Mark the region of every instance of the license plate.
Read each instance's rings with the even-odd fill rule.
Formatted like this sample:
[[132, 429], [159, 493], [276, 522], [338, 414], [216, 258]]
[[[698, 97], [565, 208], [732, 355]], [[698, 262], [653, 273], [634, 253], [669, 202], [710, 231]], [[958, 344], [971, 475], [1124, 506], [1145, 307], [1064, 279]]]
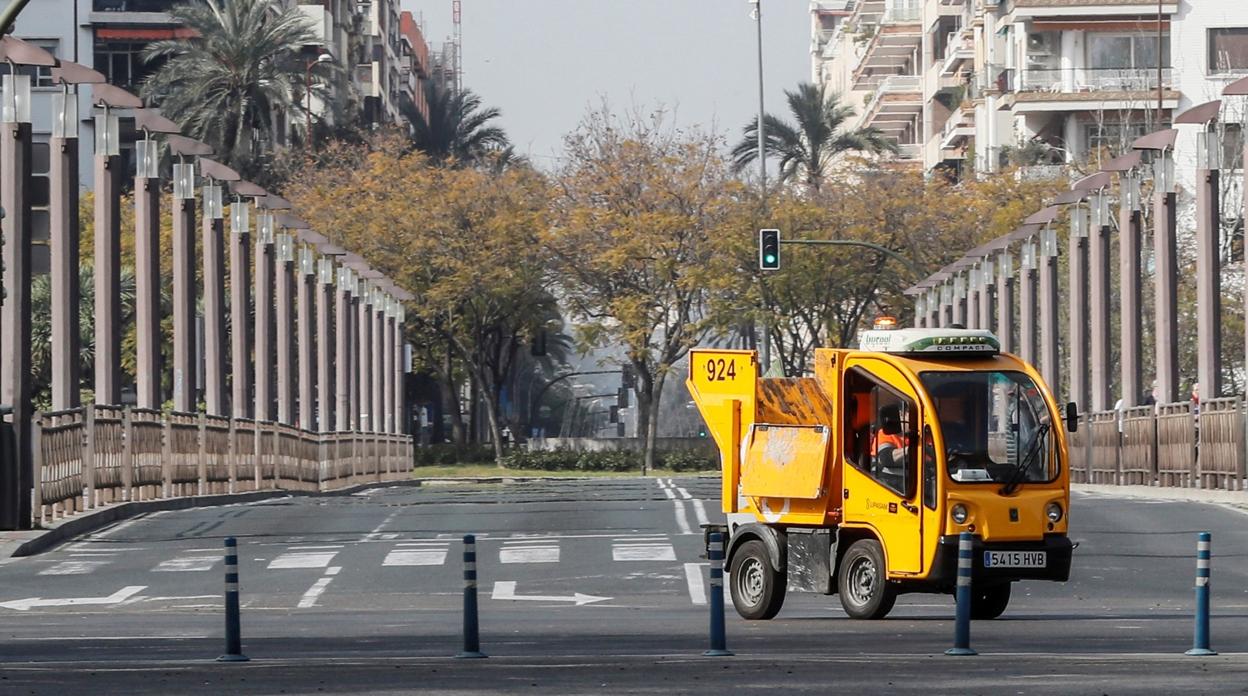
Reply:
[[984, 551], [984, 567], [989, 568], [1046, 568], [1047, 554], [1043, 551]]

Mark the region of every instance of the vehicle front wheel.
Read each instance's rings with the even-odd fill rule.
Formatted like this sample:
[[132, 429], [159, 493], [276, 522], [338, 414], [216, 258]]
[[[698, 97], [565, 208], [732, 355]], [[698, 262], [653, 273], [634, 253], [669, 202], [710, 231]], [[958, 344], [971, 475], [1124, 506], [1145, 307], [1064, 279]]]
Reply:
[[998, 618], [1006, 609], [1010, 600], [1012, 583], [1005, 583], [979, 589], [972, 586], [971, 618], [977, 620], [986, 620]]
[[888, 583], [884, 555], [879, 542], [873, 539], [862, 539], [851, 545], [841, 560], [838, 572], [838, 590], [843, 608], [852, 619], [881, 619], [891, 611], [896, 599], [896, 589]]
[[774, 570], [769, 560], [766, 547], [762, 541], [755, 539], [743, 543], [733, 556], [729, 576], [730, 593], [735, 608], [742, 617], [749, 620], [769, 620], [779, 612], [784, 600], [786, 589], [786, 579], [784, 573]]

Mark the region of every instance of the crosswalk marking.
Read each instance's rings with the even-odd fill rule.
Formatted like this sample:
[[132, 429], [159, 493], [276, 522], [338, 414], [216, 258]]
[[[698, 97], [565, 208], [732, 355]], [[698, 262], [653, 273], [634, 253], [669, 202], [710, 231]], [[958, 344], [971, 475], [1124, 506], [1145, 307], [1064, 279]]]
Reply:
[[175, 558], [164, 561], [154, 568], [152, 572], [188, 572], [207, 571], [212, 569], [221, 556], [202, 556], [200, 557], [187, 557]]
[[268, 569], [306, 569], [327, 567], [337, 552], [292, 552], [282, 554], [269, 563]]
[[390, 551], [383, 562], [383, 566], [439, 566], [444, 564], [448, 554], [448, 549], [428, 549], [424, 550], [408, 549], [398, 549]]
[[709, 524], [709, 520], [707, 514], [703, 501], [700, 499], [693, 499], [692, 503], [697, 520], [700, 527]]
[[87, 574], [111, 562], [111, 560], [101, 560], [99, 561], [63, 561], [43, 570], [38, 573], [40, 575], [68, 575]]
[[676, 556], [673, 546], [669, 543], [621, 544], [616, 543], [612, 548], [613, 561], [676, 561]]
[[560, 555], [560, 546], [556, 543], [552, 543], [546, 540], [511, 540], [505, 541], [499, 552], [499, 562], [505, 564], [530, 563], [554, 563], [559, 561]]

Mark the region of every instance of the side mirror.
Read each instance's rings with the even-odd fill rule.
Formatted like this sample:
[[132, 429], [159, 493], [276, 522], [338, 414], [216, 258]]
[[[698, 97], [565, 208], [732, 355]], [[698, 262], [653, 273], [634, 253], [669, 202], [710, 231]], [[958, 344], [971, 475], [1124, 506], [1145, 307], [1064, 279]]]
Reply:
[[1077, 403], [1073, 402], [1069, 402], [1066, 406], [1066, 411], [1065, 418], [1067, 431], [1072, 433], [1077, 431], [1078, 427], [1078, 419], [1079, 415]]

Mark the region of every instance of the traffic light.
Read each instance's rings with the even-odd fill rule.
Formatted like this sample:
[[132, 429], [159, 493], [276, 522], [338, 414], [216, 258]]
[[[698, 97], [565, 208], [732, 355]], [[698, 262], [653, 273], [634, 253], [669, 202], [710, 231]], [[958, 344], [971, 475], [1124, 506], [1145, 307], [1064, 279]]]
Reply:
[[531, 341], [530, 351], [532, 356], [537, 357], [542, 357], [547, 355], [547, 333], [544, 328], [534, 335]]
[[609, 408], [609, 423], [619, 423], [619, 405], [611, 405]]
[[760, 229], [759, 234], [759, 269], [764, 270], [778, 270], [780, 266], [780, 233], [778, 229]]
[[626, 388], [620, 388], [617, 393], [617, 404], [619, 408], [629, 408], [629, 390]]
[[621, 369], [622, 375], [622, 386], [629, 389], [634, 388], [636, 383], [636, 376], [632, 365], [623, 365]]

